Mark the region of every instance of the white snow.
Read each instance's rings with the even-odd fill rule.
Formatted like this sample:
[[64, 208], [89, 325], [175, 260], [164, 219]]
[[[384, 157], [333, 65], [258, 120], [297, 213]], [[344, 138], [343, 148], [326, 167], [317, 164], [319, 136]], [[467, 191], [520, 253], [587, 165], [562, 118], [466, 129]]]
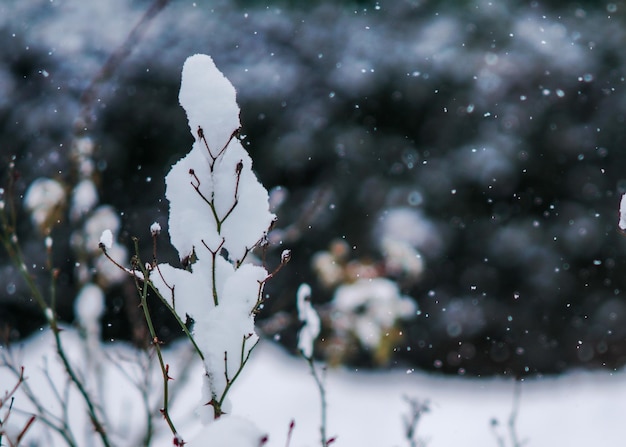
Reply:
[[[173, 166], [166, 178], [166, 196], [170, 203], [169, 222], [170, 239], [182, 259], [194, 258], [188, 269], [179, 269], [166, 264], [158, 265], [151, 275], [152, 284], [171, 305], [182, 321], [192, 317], [194, 339], [204, 358], [205, 373], [203, 377], [202, 393], [197, 410], [203, 422], [208, 423], [214, 418], [217, 409], [230, 414], [230, 404], [226, 394], [259, 339], [254, 328], [255, 309], [262, 297], [263, 284], [269, 275], [265, 268], [242, 262], [252, 248], [265, 237], [275, 217], [269, 210], [269, 195], [253, 173], [251, 159], [234, 134], [239, 128], [239, 108], [236, 102], [235, 89], [217, 68], [209, 56], [197, 54], [187, 59], [183, 68], [179, 99], [187, 114], [191, 131], [196, 140], [189, 154]], [[161, 228], [153, 224], [151, 230], [153, 234]]]
[[224, 416], [213, 424], [207, 426], [190, 442], [186, 445], [193, 447], [211, 446], [212, 447], [258, 447], [262, 446], [267, 435], [262, 432], [249, 421], [235, 416]]
[[111, 233], [111, 245], [118, 233], [121, 225], [121, 221], [116, 211], [112, 206], [106, 205], [101, 205], [93, 211], [84, 224], [82, 231], [78, 231], [79, 235], [77, 240], [83, 243], [82, 247], [76, 247], [87, 252], [98, 252], [100, 239], [103, 233], [108, 229]]
[[159, 223], [155, 222], [152, 225], [151, 223], [150, 229], [151, 235], [154, 236], [160, 234], [161, 230], [161, 227]]
[[[404, 396], [430, 400], [432, 410], [423, 416], [418, 429], [418, 436], [428, 441], [428, 447], [471, 446], [497, 446], [490, 422], [497, 418], [499, 431], [505, 436], [513, 405], [514, 380], [506, 378], [474, 378], [433, 375], [413, 370], [395, 369], [379, 372], [355, 371], [344, 367], [327, 371], [328, 434], [337, 437], [336, 447], [397, 447], [409, 445], [403, 435], [402, 416], [409, 412]], [[594, 445], [619, 446], [626, 436], [626, 427], [622, 422], [626, 409], [626, 376], [623, 371], [572, 371], [561, 376], [529, 379], [522, 383], [517, 428], [520, 439], [529, 441], [524, 445], [535, 447], [586, 447]], [[271, 342], [263, 341], [258, 346], [232, 392], [233, 411], [230, 417], [240, 419], [223, 424], [235, 426], [242, 422], [241, 436], [248, 441], [256, 434], [268, 433], [268, 447], [284, 447], [290, 421], [296, 420], [290, 447], [307, 447], [319, 445], [319, 394], [304, 359], [290, 356]], [[113, 343], [103, 347], [107, 360], [101, 379], [106, 386], [106, 397], [100, 402], [110, 415], [109, 426], [116, 445], [122, 447], [139, 445], [145, 424], [140, 392], [130, 378], [139, 383], [147, 370], [142, 368], [139, 354], [123, 343]], [[173, 393], [172, 417], [184, 439], [202, 446], [202, 426], [188, 408], [197, 399], [203, 368], [199, 361], [184, 360], [180, 342], [165, 350], [166, 360], [171, 366]], [[63, 384], [66, 376], [60, 367], [52, 350], [52, 333], [45, 331], [20, 344], [21, 363], [26, 369], [27, 383], [56, 415], [64, 410], [49, 388], [48, 373], [54, 383]], [[67, 407], [70, 425], [77, 433], [78, 445], [88, 445], [83, 428], [87, 423], [84, 410], [75, 393], [71, 393], [70, 403]], [[72, 362], [80, 367], [85, 360], [80, 339], [72, 328], [64, 328], [61, 334]], [[57, 436], [45, 437], [45, 424], [36, 420], [25, 441], [39, 439], [43, 444], [53, 447], [65, 445]], [[172, 436], [162, 418], [155, 418], [156, 432], [153, 446], [171, 446]], [[151, 401], [158, 409], [160, 394], [158, 374], [149, 380]], [[0, 367], [0, 393], [15, 383], [14, 377], [4, 368]], [[18, 409], [31, 409], [23, 392], [18, 392], [14, 405]], [[16, 412], [10, 421], [16, 426], [26, 417]], [[6, 350], [0, 350], [0, 362], [4, 357]], [[252, 421], [259, 431], [254, 430], [247, 421]]]
[[113, 240], [113, 235], [111, 230], [109, 229], [105, 229], [102, 233], [100, 237], [100, 242], [106, 249], [110, 249], [112, 248]]
[[301, 284], [298, 289], [297, 294], [297, 306], [299, 319], [303, 324], [298, 336], [298, 348], [305, 358], [312, 359], [313, 353], [314, 343], [320, 332], [321, 326], [319, 317], [311, 303], [311, 287], [307, 284]]
[[618, 225], [621, 230], [626, 230], [626, 193], [624, 193], [621, 197], [619, 209], [619, 221]]
[[76, 221], [85, 215], [95, 207], [99, 201], [99, 196], [95, 185], [91, 179], [84, 179], [77, 184], [72, 192], [71, 206], [70, 209], [70, 216], [73, 221]]
[[[128, 273], [114, 265], [104, 254], [100, 254], [95, 261], [95, 269], [98, 280], [103, 286], [117, 284], [128, 278]], [[114, 242], [111, 247], [106, 250], [109, 257], [121, 265], [128, 265], [128, 251], [125, 247], [118, 243]]]
[[[240, 127], [238, 106], [235, 100], [235, 89], [215, 66], [211, 58], [205, 55], [196, 55], [188, 58], [183, 68], [179, 99], [187, 114], [191, 131], [196, 140], [190, 153], [171, 168], [166, 178], [166, 196], [170, 203], [169, 231], [172, 244], [177, 248], [181, 259], [190, 255], [195, 246], [200, 256], [208, 251], [203, 249], [204, 243], [212, 251], [226, 250], [231, 260], [236, 261], [243, 259], [248, 249], [255, 245], [264, 234], [275, 217], [269, 210], [269, 199], [267, 190], [260, 184], [252, 170], [252, 161], [238, 139], [230, 137]], [[198, 137], [198, 127], [203, 128], [204, 140]], [[208, 205], [207, 201], [213, 202], [214, 210]]]
[[101, 288], [94, 284], [88, 283], [82, 287], [77, 296], [74, 304], [75, 316], [80, 325], [86, 329], [90, 330], [94, 330], [98, 328], [100, 318], [104, 312], [105, 308], [105, 300], [104, 293]]
[[45, 226], [54, 223], [48, 221], [59, 208], [65, 203], [66, 197], [63, 186], [57, 181], [53, 179], [41, 177], [33, 181], [27, 190], [24, 199], [24, 204], [27, 210], [31, 213], [31, 217], [33, 224], [42, 229]]
[[417, 309], [416, 303], [409, 297], [401, 295], [397, 284], [389, 279], [379, 277], [377, 278], [360, 279], [352, 284], [346, 284], [338, 287], [331, 303], [336, 312], [333, 318], [333, 324], [338, 327], [353, 332], [364, 345], [370, 348], [374, 348], [378, 346], [384, 333], [393, 327], [397, 320], [414, 316]]

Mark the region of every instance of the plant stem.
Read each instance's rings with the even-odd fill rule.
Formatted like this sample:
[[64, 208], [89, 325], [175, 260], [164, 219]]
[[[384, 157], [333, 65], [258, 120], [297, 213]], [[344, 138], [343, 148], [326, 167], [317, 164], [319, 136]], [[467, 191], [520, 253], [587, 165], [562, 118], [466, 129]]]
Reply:
[[[0, 236], [7, 251], [13, 262], [17, 267], [22, 277], [26, 283], [31, 294], [43, 312], [47, 320], [54, 337], [56, 351], [72, 383], [76, 386], [84, 401], [87, 407], [90, 419], [96, 431], [100, 437], [105, 447], [111, 446], [106, 432], [97, 414], [96, 408], [89, 394], [81, 381], [78, 377], [69, 361], [64, 350], [60, 336], [61, 329], [59, 328], [55, 310], [47, 305], [46, 301], [26, 265], [24, 256], [18, 241], [15, 231], [15, 222], [7, 222], [5, 214], [1, 212], [2, 216], [2, 233]], [[55, 294], [54, 277], [50, 289], [51, 294]], [[53, 303], [56, 299], [51, 295], [50, 299]], [[8, 200], [13, 201], [12, 197]]]
[[172, 380], [169, 376], [169, 366], [164, 361], [160, 346], [160, 342], [158, 338], [152, 321], [147, 302], [148, 282], [144, 280], [143, 286], [139, 287], [138, 279], [135, 279], [137, 288], [141, 290], [141, 306], [144, 312], [144, 316], [156, 351], [163, 377], [163, 408], [161, 409], [161, 413], [165, 419], [172, 433], [175, 437], [179, 436], [173, 422], [170, 417], [168, 408], [169, 396], [169, 380]]
[[328, 443], [326, 431], [327, 419], [327, 406], [325, 384], [324, 385], [325, 378], [324, 376], [320, 377], [314, 363], [313, 357], [305, 357], [309, 365], [312, 376], [313, 376], [319, 391], [321, 408], [321, 422], [320, 427], [321, 443], [322, 447], [327, 447]]

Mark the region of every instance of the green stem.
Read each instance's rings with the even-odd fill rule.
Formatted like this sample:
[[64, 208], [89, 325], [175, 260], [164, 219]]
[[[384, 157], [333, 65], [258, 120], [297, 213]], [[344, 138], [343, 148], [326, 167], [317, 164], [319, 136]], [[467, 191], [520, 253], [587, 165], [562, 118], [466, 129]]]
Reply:
[[152, 321], [147, 302], [148, 283], [145, 280], [140, 288], [138, 283], [138, 279], [136, 279], [136, 285], [141, 291], [141, 306], [144, 312], [144, 316], [156, 351], [163, 377], [163, 406], [161, 412], [167, 423], [173, 435], [176, 437], [178, 436], [177, 431], [173, 422], [170, 417], [168, 408], [169, 396], [169, 380], [172, 380], [169, 376], [169, 365], [165, 364], [160, 346], [160, 342], [158, 338]]
[[257, 345], [259, 340], [257, 340], [252, 347], [248, 351], [246, 355], [245, 351], [245, 347], [246, 343], [249, 337], [243, 337], [242, 345], [240, 361], [240, 366], [235, 374], [232, 379], [226, 378], [226, 385], [222, 394], [218, 402], [218, 405], [220, 409], [230, 389], [233, 384], [237, 379], [248, 361], [252, 352]]
[[310, 357], [305, 357], [308, 363], [313, 377], [316, 383], [320, 395], [321, 411], [321, 426], [320, 424], [321, 443], [322, 447], [327, 447], [328, 443], [327, 439], [326, 428], [327, 414], [326, 416], [327, 409], [326, 392], [324, 382], [324, 378], [320, 377], [315, 366], [314, 361], [312, 356]]
[[[136, 260], [136, 267], [138, 267], [142, 273], [144, 282], [148, 284], [150, 288], [158, 297], [168, 310], [174, 317], [184, 333], [191, 342], [195, 350], [201, 359], [204, 361], [204, 356], [186, 325], [172, 306], [154, 285], [152, 281], [149, 278], [150, 272], [146, 270], [139, 256], [139, 242], [138, 238], [133, 238]], [[155, 268], [160, 276], [161, 274], [157, 265]], [[107, 258], [114, 262], [109, 256], [105, 251]]]

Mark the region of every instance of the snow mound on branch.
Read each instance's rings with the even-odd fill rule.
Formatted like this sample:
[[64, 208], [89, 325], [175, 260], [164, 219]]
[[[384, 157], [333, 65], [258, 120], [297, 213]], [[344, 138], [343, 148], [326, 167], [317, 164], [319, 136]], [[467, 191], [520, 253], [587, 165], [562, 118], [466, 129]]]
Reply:
[[[275, 215], [270, 212], [268, 192], [259, 182], [252, 170], [252, 161], [236, 136], [240, 127], [239, 112], [234, 88], [217, 68], [208, 55], [194, 55], [184, 63], [179, 99], [188, 116], [190, 129], [195, 138], [191, 151], [172, 167], [166, 178], [166, 196], [170, 203], [169, 230], [171, 241], [183, 261], [184, 269], [160, 263], [150, 277], [153, 284], [183, 322], [193, 321], [193, 337], [203, 357], [205, 371], [201, 402], [198, 411], [204, 423], [231, 411], [227, 395], [233, 381], [237, 378], [258, 338], [254, 330], [254, 317], [268, 273], [265, 268], [243, 263], [249, 251], [264, 240]], [[234, 445], [217, 443], [211, 445]]]
[[[276, 216], [269, 212], [269, 198], [267, 190], [260, 184], [252, 170], [252, 161], [240, 142], [233, 134], [240, 128], [239, 111], [233, 86], [216, 67], [210, 56], [197, 54], [187, 59], [183, 68], [179, 101], [187, 113], [190, 129], [196, 140], [190, 153], [175, 165], [166, 178], [167, 191], [166, 196], [170, 203], [169, 229], [171, 241], [178, 251], [181, 259], [190, 255], [193, 250], [205, 246], [214, 251], [226, 250], [231, 260], [238, 261], [244, 258], [248, 250], [256, 244], [265, 233]], [[198, 128], [202, 129], [203, 139], [198, 133]]]

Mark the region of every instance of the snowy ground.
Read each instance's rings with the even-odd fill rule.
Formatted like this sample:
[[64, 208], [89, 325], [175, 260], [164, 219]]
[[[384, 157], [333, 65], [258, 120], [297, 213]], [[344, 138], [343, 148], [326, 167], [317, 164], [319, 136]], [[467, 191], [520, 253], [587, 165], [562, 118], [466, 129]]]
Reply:
[[[499, 430], [510, 446], [506, 428], [512, 408], [514, 386], [512, 381], [503, 379], [478, 379], [443, 377], [404, 371], [369, 372], [335, 369], [328, 372], [327, 379], [329, 436], [337, 436], [336, 446], [409, 446], [403, 434], [402, 418], [409, 410], [403, 395], [430, 400], [431, 410], [422, 417], [418, 435], [431, 447], [460, 446], [499, 446], [490, 423], [495, 418], [500, 421]], [[604, 372], [572, 372], [560, 377], [527, 380], [523, 383], [517, 425], [520, 439], [534, 447], [562, 446], [619, 445], [626, 435], [623, 419], [626, 409], [626, 378], [622, 372], [611, 374]], [[296, 420], [290, 447], [317, 446], [319, 437], [319, 400], [316, 387], [305, 361], [285, 354], [283, 350], [270, 342], [264, 340], [258, 347], [231, 395], [234, 414], [247, 418], [269, 434], [269, 446], [285, 446], [290, 420]], [[137, 391], [113, 364], [128, 365], [134, 354], [126, 345], [114, 344], [105, 348], [103, 399], [113, 427], [121, 434], [115, 445], [137, 445], [142, 426], [140, 400]], [[20, 350], [20, 362], [26, 366], [27, 382], [48, 409], [54, 412], [58, 405], [50, 392], [45, 370], [62, 389], [64, 380], [52, 350], [52, 339], [49, 334], [31, 339]], [[172, 377], [182, 379], [184, 369], [190, 380], [175, 382], [172, 417], [189, 440], [199, 427], [191, 409], [198, 403], [202, 370], [198, 362], [178, 362], [172, 357]], [[94, 445], [81, 438], [91, 433], [80, 406], [70, 404], [68, 417], [81, 446]], [[73, 360], [83, 365], [87, 357], [74, 330], [68, 330], [63, 333], [67, 349]], [[40, 439], [41, 445], [64, 445], [42, 435], [44, 425], [37, 421], [28, 433]], [[154, 422], [159, 428], [155, 445], [170, 445], [171, 439], [164, 422], [157, 418]], [[9, 389], [15, 381], [5, 368], [0, 368], [0, 388]], [[161, 386], [157, 378], [150, 388], [152, 397], [158, 398]], [[25, 397], [18, 393], [15, 408], [27, 408]], [[140, 377], [141, 368], [132, 367], [130, 376]], [[47, 352], [47, 364], [42, 360]]]

